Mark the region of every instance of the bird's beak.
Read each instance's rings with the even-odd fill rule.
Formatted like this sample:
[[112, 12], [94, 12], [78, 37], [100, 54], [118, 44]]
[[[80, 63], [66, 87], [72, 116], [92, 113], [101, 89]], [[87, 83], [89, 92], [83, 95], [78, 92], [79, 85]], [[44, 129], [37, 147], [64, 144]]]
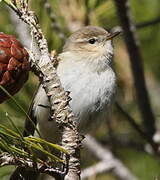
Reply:
[[107, 36], [107, 40], [109, 40], [115, 37], [120, 34], [120, 31], [115, 32], [111, 33]]

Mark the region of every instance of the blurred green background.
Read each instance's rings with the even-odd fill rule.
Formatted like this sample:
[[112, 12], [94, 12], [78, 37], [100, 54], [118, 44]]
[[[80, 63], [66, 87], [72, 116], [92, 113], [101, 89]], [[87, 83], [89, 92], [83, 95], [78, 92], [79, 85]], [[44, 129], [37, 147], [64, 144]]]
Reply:
[[[105, 122], [98, 130], [91, 133], [103, 144], [112, 149], [116, 157], [118, 157], [131, 171], [136, 176], [141, 180], [160, 180], [160, 159], [154, 156], [150, 155], [143, 151], [143, 147], [146, 143], [137, 133], [117, 110], [114, 108], [114, 112], [110, 120], [110, 128]], [[89, 21], [90, 24], [97, 25], [109, 29], [119, 25], [119, 20], [117, 16], [113, 0], [88, 0], [87, 3], [83, 0], [50, 0], [53, 10], [62, 29], [67, 36], [72, 32], [84, 25]], [[140, 49], [142, 54], [145, 74], [148, 89], [154, 113], [156, 117], [156, 126], [158, 130], [160, 126], [159, 120], [160, 118], [159, 110], [160, 100], [159, 96], [160, 88], [160, 27], [160, 23], [138, 29], [137, 31], [140, 42]], [[134, 117], [137, 123], [141, 124], [141, 120], [135, 97], [135, 91], [128, 56], [122, 36], [114, 40], [115, 52], [115, 68], [118, 79], [117, 101], [123, 106], [128, 113]], [[47, 39], [50, 51], [56, 49], [58, 53], [61, 51], [63, 44], [58, 35], [51, 27], [51, 22], [45, 10], [44, 5], [42, 0], [35, 0], [37, 1], [30, 0], [31, 9], [34, 10], [38, 17], [42, 28]], [[160, 16], [160, 0], [132, 0], [130, 2], [134, 20], [136, 24], [152, 20]], [[21, 112], [11, 100], [7, 100], [6, 102], [0, 105], [0, 123], [4, 124], [10, 127], [5, 114], [7, 111], [18, 127], [22, 130], [25, 119], [25, 115]], [[31, 102], [33, 94], [38, 85], [38, 78], [31, 73], [29, 79], [23, 88], [15, 97], [18, 103], [27, 111]], [[19, 38], [15, 31], [15, 28], [10, 19], [10, 14], [5, 5], [1, 1], [0, 6], [0, 32], [3, 32], [7, 34], [13, 34]], [[97, 162], [96, 158], [94, 159], [90, 152], [84, 149], [82, 151], [82, 167], [84, 168]], [[11, 165], [6, 167], [0, 168], [0, 180], [7, 180], [9, 175], [14, 168]], [[92, 180], [116, 180], [112, 174], [103, 174], [89, 179]]]

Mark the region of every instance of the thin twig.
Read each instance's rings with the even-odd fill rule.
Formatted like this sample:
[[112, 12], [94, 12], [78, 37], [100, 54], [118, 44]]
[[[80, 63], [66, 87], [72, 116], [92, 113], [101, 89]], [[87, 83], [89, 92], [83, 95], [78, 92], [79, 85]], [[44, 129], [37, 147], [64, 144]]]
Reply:
[[[110, 150], [101, 146], [94, 138], [89, 135], [88, 134], [84, 140], [84, 145], [98, 158], [102, 161], [105, 166], [103, 169], [101, 166], [101, 170], [105, 171], [105, 168], [107, 172], [109, 169], [113, 171], [111, 172], [120, 179], [123, 180], [137, 180], [137, 179], [129, 170], [120, 160], [115, 157], [114, 156]], [[100, 169], [93, 169], [95, 170], [95, 174], [100, 172]], [[82, 177], [86, 177], [86, 174], [83, 174], [85, 171], [82, 172]], [[91, 171], [91, 176], [93, 175]]]
[[144, 131], [143, 130], [130, 115], [116, 102], [115, 104], [117, 109], [118, 109], [118, 110], [125, 118], [138, 133], [139, 135], [147, 141], [147, 143], [149, 143], [152, 147], [155, 153], [158, 153], [158, 144], [156, 144], [150, 136]]
[[[137, 30], [147, 27], [159, 24], [160, 22], [160, 17], [158, 17], [154, 19], [149, 21], [141, 22], [135, 25], [137, 29]], [[122, 32], [123, 31], [122, 27], [118, 26], [116, 26], [111, 29], [108, 30], [112, 32], [118, 31]]]
[[96, 176], [99, 174], [106, 173], [112, 171], [114, 168], [114, 164], [110, 163], [112, 162], [100, 161], [102, 162], [97, 163], [94, 165], [87, 168], [83, 170], [82, 169], [81, 178], [82, 180], [85, 179]]
[[85, 27], [86, 26], [90, 24], [90, 16], [91, 10], [89, 6], [89, 1], [87, 0], [84, 1], [85, 5], [85, 12], [84, 19], [85, 17], [84, 22]]
[[127, 0], [115, 0], [115, 4], [117, 9], [118, 16], [119, 16], [123, 31], [124, 37], [127, 47], [130, 58], [132, 72], [133, 74], [135, 87], [136, 89], [137, 98], [139, 109], [140, 110], [144, 126], [147, 133], [151, 138], [155, 133], [156, 130], [155, 125], [155, 119], [151, 106], [147, 89], [144, 74], [141, 54], [139, 48], [137, 36], [135, 28], [135, 24], [133, 22], [129, 5], [129, 1]]
[[53, 11], [53, 7], [52, 9], [51, 5], [48, 0], [42, 0], [44, 4], [44, 6], [48, 15], [49, 19], [50, 17], [51, 22], [51, 26], [54, 31], [58, 33], [58, 35], [62, 41], [63, 43], [66, 39], [66, 36], [61, 27], [54, 12]]
[[153, 25], [158, 25], [156, 24], [160, 23], [160, 17], [156, 17], [158, 18], [152, 19], [152, 20], [139, 23], [136, 25], [136, 28], [140, 29], [143, 28]]

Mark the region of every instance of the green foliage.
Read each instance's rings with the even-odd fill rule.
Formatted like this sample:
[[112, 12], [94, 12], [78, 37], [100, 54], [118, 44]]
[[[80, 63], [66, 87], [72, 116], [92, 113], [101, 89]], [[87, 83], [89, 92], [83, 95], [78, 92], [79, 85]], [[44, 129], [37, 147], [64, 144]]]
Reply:
[[36, 163], [44, 163], [44, 160], [41, 160], [39, 154], [38, 157], [35, 153], [36, 151], [42, 154], [43, 158], [45, 155], [47, 158], [46, 163], [50, 163], [55, 161], [58, 162], [63, 163], [64, 161], [58, 157], [56, 155], [52, 154], [50, 149], [55, 149], [66, 154], [68, 154], [66, 150], [65, 150], [61, 147], [55, 144], [50, 143], [46, 141], [43, 139], [36, 137], [23, 137], [22, 135], [11, 119], [9, 119], [9, 120], [15, 129], [17, 131], [14, 131], [8, 128], [3, 125], [0, 125], [0, 149], [1, 155], [6, 154], [8, 154], [16, 159], [21, 158], [26, 159], [32, 161]]
[[[25, 165], [25, 161], [28, 161], [33, 162], [37, 164], [39, 163], [43, 165], [45, 163], [49, 165], [49, 164], [53, 164], [55, 162], [61, 163], [65, 163], [64, 160], [53, 154], [53, 150], [55, 150], [59, 152], [64, 153], [68, 155], [67, 151], [61, 147], [55, 144], [48, 142], [45, 140], [38, 137], [34, 137], [28, 136], [30, 137], [23, 137], [23, 135], [19, 129], [17, 127], [9, 114], [6, 111], [6, 116], [11, 125], [14, 130], [10, 129], [0, 123], [0, 148], [1, 158], [4, 156], [10, 156], [13, 158], [19, 160], [17, 159], [23, 158], [23, 163], [21, 159], [21, 166]], [[39, 131], [23, 108], [16, 100], [13, 96], [11, 96], [0, 84], [0, 89], [4, 91], [10, 98], [23, 114], [25, 114], [33, 125], [35, 126], [35, 130], [41, 138], [41, 135]], [[0, 166], [4, 166], [3, 161]], [[46, 157], [45, 160], [44, 162], [44, 157]]]
[[[23, 137], [22, 135], [15, 125], [14, 126], [14, 128], [19, 132], [16, 132], [8, 128], [3, 125], [0, 125], [0, 149], [1, 153], [6, 153], [6, 152], [16, 157], [29, 158], [27, 159], [35, 160], [35, 156], [34, 151], [37, 150], [44, 154], [46, 156], [48, 156], [49, 160], [61, 162], [63, 162], [63, 160], [62, 160], [56, 156], [50, 153], [49, 148], [55, 149], [64, 153], [67, 154], [67, 151], [66, 151], [58, 145], [50, 143], [40, 138], [36, 137]], [[43, 162], [37, 157], [36, 161], [39, 162]], [[10, 118], [10, 122], [11, 120], [13, 125], [14, 124], [13, 122]], [[25, 147], [25, 151], [24, 149]]]

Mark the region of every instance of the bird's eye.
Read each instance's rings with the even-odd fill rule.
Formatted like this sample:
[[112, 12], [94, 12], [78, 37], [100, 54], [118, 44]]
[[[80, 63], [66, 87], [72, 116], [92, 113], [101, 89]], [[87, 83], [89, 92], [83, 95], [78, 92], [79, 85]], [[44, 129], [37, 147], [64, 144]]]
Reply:
[[96, 41], [96, 39], [94, 38], [91, 39], [90, 38], [88, 42], [91, 44], [94, 44]]

